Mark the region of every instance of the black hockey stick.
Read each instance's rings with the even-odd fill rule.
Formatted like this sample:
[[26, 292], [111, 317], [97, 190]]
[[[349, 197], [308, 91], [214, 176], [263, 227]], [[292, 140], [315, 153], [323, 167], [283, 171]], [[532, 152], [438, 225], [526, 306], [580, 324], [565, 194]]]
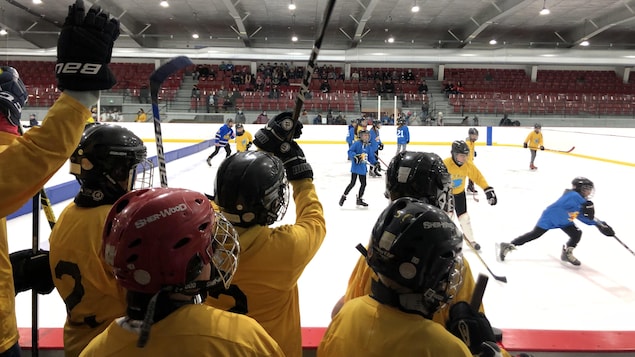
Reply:
[[[301, 84], [296, 100], [292, 118], [294, 124], [298, 121], [303, 105], [306, 99], [305, 96], [308, 93], [311, 80], [316, 64], [316, 60], [318, 56], [325, 33], [335, 4], [335, 0], [328, 0], [323, 17], [321, 27], [318, 33], [311, 52]], [[294, 134], [294, 130], [290, 130], [288, 140], [291, 141]]]
[[625, 248], [632, 254], [635, 255], [635, 252], [630, 248], [622, 241], [616, 236], [614, 234], [612, 237], [614, 238]]
[[158, 102], [158, 94], [161, 84], [172, 74], [188, 66], [194, 64], [187, 56], [180, 56], [172, 59], [155, 70], [150, 76], [150, 91], [156, 144], [157, 148], [157, 156], [161, 183], [161, 187], [168, 187], [167, 178], [165, 155], [163, 146], [161, 129], [160, 112]]
[[464, 240], [469, 247], [473, 250], [476, 256], [494, 279], [498, 281], [500, 281], [507, 284], [507, 280], [506, 276], [500, 276], [493, 273], [493, 272], [488, 265], [481, 256], [480, 254], [475, 248], [466, 236], [463, 233], [463, 236]]
[[473, 308], [478, 311], [481, 305], [484, 294], [489, 278], [485, 275], [481, 273], [478, 277], [475, 286], [470, 303]]

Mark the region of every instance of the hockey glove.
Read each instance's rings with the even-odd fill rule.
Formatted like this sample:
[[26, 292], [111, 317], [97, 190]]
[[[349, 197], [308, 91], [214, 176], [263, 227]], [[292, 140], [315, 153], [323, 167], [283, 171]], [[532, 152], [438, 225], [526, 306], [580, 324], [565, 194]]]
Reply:
[[56, 73], [59, 90], [67, 89], [81, 91], [104, 90], [112, 88], [116, 82], [115, 76], [108, 67], [111, 60], [113, 46], [120, 33], [119, 21], [114, 18], [109, 18], [109, 14], [102, 11], [99, 6], [93, 5], [86, 14], [83, 0], [77, 0], [75, 4], [69, 6], [69, 10], [58, 39]]
[[606, 236], [614, 236], [615, 234], [614, 230], [607, 224], [603, 221], [598, 221], [596, 226], [597, 226], [600, 232]]
[[500, 349], [496, 343], [488, 341], [489, 342], [484, 342], [481, 344], [481, 348], [483, 352], [478, 356], [480, 357], [502, 357], [503, 355]]
[[363, 162], [364, 161], [363, 154], [358, 154], [354, 156], [354, 160], [356, 164], [359, 164]]
[[303, 124], [297, 121], [292, 121], [292, 112], [283, 112], [268, 121], [268, 123], [255, 134], [254, 144], [262, 150], [270, 152], [277, 156], [280, 154], [285, 154], [290, 148], [289, 144], [292, 139], [296, 139], [301, 136]]
[[588, 200], [582, 205], [582, 212], [583, 216], [591, 220], [595, 219], [594, 218], [594, 205], [592, 201]]
[[491, 325], [485, 315], [472, 308], [466, 301], [459, 301], [450, 308], [449, 319], [446, 323], [447, 330], [464, 342], [470, 350], [473, 355], [480, 355], [490, 348], [484, 349], [483, 343], [490, 342], [495, 345], [495, 337], [493, 333]]
[[540, 146], [540, 150], [544, 151], [545, 150], [544, 146]]
[[474, 157], [477, 157], [477, 153], [478, 152], [474, 151]]
[[35, 255], [31, 249], [24, 249], [10, 254], [10, 260], [12, 265], [15, 294], [32, 289], [39, 294], [49, 294], [55, 287], [52, 278], [49, 261], [49, 251], [40, 250]]
[[250, 142], [246, 145], [246, 150], [249, 150], [250, 148], [253, 144], [254, 143]]
[[526, 142], [524, 143], [523, 144], [523, 148], [528, 148], [528, 144]]
[[290, 149], [284, 154], [274, 154], [282, 160], [286, 171], [288, 181], [308, 178], [313, 179], [313, 173], [311, 165], [307, 163], [303, 151], [295, 141], [291, 141], [289, 145]]
[[378, 146], [378, 150], [383, 150], [384, 148], [384, 144], [382, 143], [381, 142]]
[[492, 187], [486, 187], [484, 191], [486, 195], [487, 200], [490, 205], [496, 205], [497, 203], [497, 197]]

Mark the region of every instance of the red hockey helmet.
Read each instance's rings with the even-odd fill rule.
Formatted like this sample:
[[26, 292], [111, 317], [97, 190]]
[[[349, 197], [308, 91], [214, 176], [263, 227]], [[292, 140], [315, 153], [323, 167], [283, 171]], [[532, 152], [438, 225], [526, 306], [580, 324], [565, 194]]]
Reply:
[[152, 188], [129, 192], [120, 198], [113, 206], [107, 218], [103, 234], [102, 253], [106, 263], [111, 266], [122, 287], [131, 291], [152, 294], [170, 287], [181, 287], [193, 281], [198, 276], [205, 265], [212, 262], [227, 287], [236, 269], [239, 247], [236, 234], [231, 225], [219, 229], [217, 217], [205, 195], [190, 190], [173, 188]]

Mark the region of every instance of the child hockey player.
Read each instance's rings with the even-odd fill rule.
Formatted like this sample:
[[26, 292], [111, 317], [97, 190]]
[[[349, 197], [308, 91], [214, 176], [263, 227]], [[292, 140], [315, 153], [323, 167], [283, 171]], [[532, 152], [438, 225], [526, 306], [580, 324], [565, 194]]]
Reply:
[[366, 186], [367, 164], [376, 165], [376, 160], [369, 144], [370, 138], [369, 131], [363, 130], [358, 132], [359, 140], [353, 143], [347, 154], [351, 160], [351, 180], [344, 192], [339, 201], [339, 205], [343, 206], [347, 195], [355, 185], [358, 178], [360, 182], [360, 188], [357, 196], [356, 205], [367, 207], [369, 205], [362, 199]]
[[218, 154], [220, 148], [224, 148], [226, 152], [226, 158], [231, 154], [231, 149], [228, 141], [235, 138], [234, 132], [232, 128], [234, 123], [232, 119], [228, 119], [226, 123], [222, 125], [216, 133], [214, 141], [215, 148], [213, 152], [207, 159], [207, 163], [211, 168], [211, 161], [214, 156]]
[[400, 118], [396, 121], [398, 126], [396, 131], [397, 135], [397, 154], [403, 151], [406, 151], [406, 147], [410, 140], [409, 130], [404, 118]]
[[523, 145], [524, 148], [530, 148], [530, 164], [529, 166], [531, 170], [535, 170], [538, 168], [534, 164], [534, 162], [536, 155], [538, 149], [544, 150], [543, 141], [543, 136], [541, 132], [541, 124], [536, 123], [534, 126], [534, 130], [529, 133], [524, 142]]
[[379, 129], [381, 128], [381, 123], [379, 119], [374, 119], [373, 124], [370, 130], [370, 142], [371, 150], [378, 161], [369, 169], [369, 173], [371, 177], [379, 177], [383, 176], [380, 173], [381, 169], [380, 164], [377, 158], [378, 158], [379, 150], [383, 150], [383, 144], [380, 137], [380, 133]]
[[480, 245], [476, 242], [474, 238], [469, 215], [467, 212], [467, 207], [465, 189], [465, 181], [466, 177], [472, 179], [479, 187], [483, 188], [486, 195], [487, 200], [490, 205], [496, 205], [497, 198], [493, 188], [488, 183], [476, 166], [471, 162], [467, 160], [469, 153], [469, 149], [466, 143], [460, 139], [452, 143], [451, 152], [451, 157], [446, 158], [444, 162], [452, 178], [454, 200], [456, 213], [463, 232], [475, 250], [480, 250]]
[[236, 127], [236, 137], [235, 139], [237, 152], [243, 152], [249, 150], [253, 143], [253, 137], [250, 132], [245, 130], [243, 124], [237, 122]]
[[[466, 139], [466, 143], [470, 151], [467, 159], [469, 162], [473, 162], [476, 155], [475, 146], [475, 142], [478, 140], [479, 134], [478, 130], [475, 128], [470, 128], [468, 131], [468, 136]], [[474, 182], [470, 179], [469, 179], [467, 188], [468, 192], [476, 194], [477, 192], [474, 187]]]
[[597, 226], [601, 233], [607, 236], [612, 236], [616, 234], [611, 227], [603, 221], [595, 220], [594, 213], [594, 204], [588, 199], [593, 196], [594, 190], [594, 183], [585, 177], [577, 177], [572, 180], [572, 189], [566, 189], [563, 194], [558, 200], [547, 207], [543, 212], [533, 230], [520, 236], [508, 243], [500, 243], [498, 255], [501, 261], [504, 261], [507, 254], [519, 246], [534, 240], [540, 237], [549, 230], [558, 228], [565, 232], [569, 237], [569, 239], [562, 249], [561, 256], [562, 261], [578, 266], [582, 263], [574, 256], [572, 252], [581, 239], [582, 231], [575, 225], [574, 220], [577, 219], [588, 225], [593, 225]]

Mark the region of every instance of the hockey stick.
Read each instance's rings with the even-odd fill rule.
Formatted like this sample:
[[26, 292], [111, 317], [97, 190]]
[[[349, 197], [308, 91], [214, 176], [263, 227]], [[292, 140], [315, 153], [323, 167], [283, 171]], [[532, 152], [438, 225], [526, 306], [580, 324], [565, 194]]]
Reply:
[[575, 148], [575, 146], [573, 146], [568, 150], [562, 150], [550, 149], [546, 148], [543, 150], [547, 151], [556, 152], [564, 153], [568, 153], [572, 152]]
[[481, 272], [478, 276], [472, 296], [471, 301], [470, 299], [470, 304], [474, 310], [478, 311], [480, 308], [484, 294], [489, 278]]
[[[293, 125], [298, 121], [305, 100], [305, 95], [309, 92], [309, 87], [316, 63], [315, 62], [318, 56], [325, 33], [335, 4], [335, 0], [328, 0], [324, 13], [321, 27], [318, 33], [311, 52], [301, 84], [300, 89], [298, 92], [292, 117]], [[290, 130], [288, 140], [291, 141], [294, 134], [294, 130]]]
[[620, 240], [617, 236], [613, 235], [612, 237], [614, 238], [625, 248], [632, 254], [635, 255], [635, 252], [628, 247], [624, 242]]
[[[32, 288], [32, 326], [31, 330], [32, 346], [31, 355], [35, 357], [39, 356], [39, 345], [38, 310], [38, 293]], [[38, 254], [39, 248], [39, 212], [41, 208], [40, 205], [40, 194], [39, 192], [33, 197], [32, 202], [32, 252], [34, 255]]]
[[495, 280], [500, 281], [507, 284], [507, 280], [506, 276], [500, 276], [493, 273], [493, 272], [488, 265], [481, 256], [480, 254], [475, 248], [465, 235], [466, 234], [463, 234], [463, 238], [466, 243], [474, 252], [476, 256], [487, 270], [490, 274]]
[[162, 83], [172, 74], [194, 63], [186, 56], [180, 56], [172, 59], [155, 70], [150, 76], [150, 91], [156, 144], [157, 148], [157, 156], [159, 168], [161, 184], [161, 187], [168, 187], [167, 179], [165, 155], [163, 146], [161, 129], [160, 114], [158, 102], [158, 92]]

